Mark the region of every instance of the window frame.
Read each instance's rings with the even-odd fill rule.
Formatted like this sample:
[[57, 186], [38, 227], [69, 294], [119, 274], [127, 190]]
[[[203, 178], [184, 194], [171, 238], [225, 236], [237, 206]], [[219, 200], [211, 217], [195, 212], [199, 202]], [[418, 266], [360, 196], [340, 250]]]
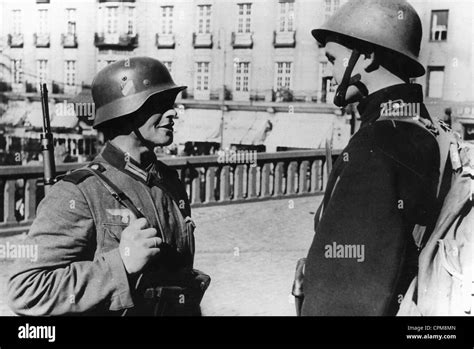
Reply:
[[[292, 91], [293, 85], [293, 68], [294, 66], [292, 61], [287, 60], [283, 61], [276, 61], [275, 64], [274, 90], [277, 91], [281, 88], [286, 88]], [[288, 81], [288, 87], [286, 82]], [[281, 67], [281, 73], [280, 70], [280, 65]], [[281, 84], [278, 82], [281, 81]]]
[[295, 31], [295, 2], [290, 0], [282, 1], [278, 2], [277, 19], [277, 32], [282, 33], [291, 33]]
[[[37, 59], [37, 83], [39, 84], [48, 83], [48, 60], [46, 59]], [[42, 63], [44, 63], [44, 67], [43, 68]]]
[[[49, 12], [47, 8], [41, 8], [37, 9], [37, 21], [38, 19], [37, 32], [39, 34], [45, 34], [49, 33], [50, 29], [49, 24]], [[44, 14], [44, 16], [41, 15]]]
[[[75, 8], [67, 8], [65, 9], [66, 15], [65, 14], [66, 22], [66, 34], [71, 35], [76, 35], [77, 33], [77, 9]], [[69, 29], [73, 28], [73, 30]]]
[[[234, 82], [233, 86], [236, 93], [249, 93], [250, 91], [251, 66], [251, 61], [241, 61], [234, 64]], [[244, 90], [246, 84], [248, 89]], [[247, 71], [244, 70], [247, 69]]]
[[168, 70], [170, 74], [172, 73], [173, 61], [162, 61], [162, 62]]
[[[429, 35], [429, 41], [432, 42], [445, 42], [448, 40], [449, 22], [449, 9], [439, 9], [435, 10], [431, 10], [430, 26]], [[442, 12], [446, 12], [446, 32], [445, 30], [446, 35], [445, 39], [434, 39], [433, 32], [433, 24], [434, 16], [436, 13], [440, 13]]]
[[[426, 97], [432, 99], [442, 99], [444, 95], [445, 79], [445, 66], [428, 66], [427, 68], [426, 81]], [[443, 74], [442, 84], [441, 89], [441, 96], [437, 97], [430, 96], [430, 89], [431, 73], [433, 72], [442, 72]]]
[[12, 34], [22, 34], [23, 24], [23, 14], [21, 9], [12, 9], [12, 19], [11, 28]]
[[208, 93], [210, 90], [210, 86], [211, 62], [207, 61], [198, 61], [195, 62], [194, 85], [194, 90], [203, 93]]
[[[77, 74], [76, 69], [76, 60], [65, 60], [65, 86], [75, 86], [76, 84], [76, 78]], [[71, 65], [73, 69], [70, 69], [70, 63]], [[72, 79], [70, 79], [71, 77], [72, 75]], [[72, 80], [72, 82], [69, 81]]]
[[[110, 6], [105, 6], [103, 7], [104, 11], [104, 25], [103, 30], [104, 28], [104, 33], [110, 35], [118, 34], [119, 32], [119, 6], [117, 5], [108, 5]], [[115, 10], [115, 15], [111, 15], [113, 11], [111, 10]], [[111, 29], [111, 31], [109, 31], [109, 26]]]
[[197, 7], [196, 14], [197, 12], [196, 19], [196, 33], [199, 34], [210, 34], [212, 30], [212, 5], [210, 4], [198, 4]]
[[239, 34], [248, 34], [252, 32], [252, 3], [248, 2], [244, 2], [246, 3], [238, 3], [237, 6], [238, 11], [237, 12], [237, 28], [236, 32]]
[[337, 9], [341, 6], [341, 1], [339, 0], [325, 0], [324, 3], [324, 8], [325, 20], [328, 20], [330, 16], [332, 16]]
[[16, 85], [24, 83], [23, 82], [23, 60], [21, 59], [13, 59], [11, 60], [12, 68], [12, 84]]
[[161, 22], [161, 26], [160, 33], [163, 35], [169, 35], [173, 34], [174, 26], [174, 6], [172, 5], [165, 5], [160, 7], [161, 14], [160, 18]]

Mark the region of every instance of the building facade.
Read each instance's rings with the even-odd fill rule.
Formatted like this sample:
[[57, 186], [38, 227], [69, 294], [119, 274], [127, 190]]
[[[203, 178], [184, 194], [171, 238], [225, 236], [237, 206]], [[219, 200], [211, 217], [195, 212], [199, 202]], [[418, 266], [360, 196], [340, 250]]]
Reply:
[[[199, 109], [222, 110], [223, 114], [230, 106], [224, 106], [228, 101], [244, 116], [249, 113], [266, 113], [271, 124], [275, 113], [275, 104], [286, 106], [280, 108], [290, 114], [304, 111], [318, 119], [318, 114], [333, 114], [332, 98], [336, 88], [332, 78], [331, 66], [311, 35], [311, 29], [320, 26], [345, 0], [123, 0], [119, 1], [97, 0], [0, 0], [0, 88], [8, 98], [36, 97], [38, 83], [45, 82], [49, 85], [52, 97], [59, 101], [77, 94], [91, 83], [96, 72], [107, 64], [131, 56], [150, 56], [161, 60], [168, 66], [176, 82], [189, 86], [180, 98], [187, 109], [197, 104]], [[420, 59], [427, 69], [427, 74], [415, 81], [423, 86], [429, 110], [437, 117], [444, 118], [444, 110], [451, 107], [453, 127], [467, 138], [474, 133], [472, 104], [474, 100], [473, 82], [472, 0], [440, 1], [413, 0], [412, 3], [420, 15], [424, 29]]]
[[456, 0], [452, 1], [440, 0], [433, 1], [419, 0], [411, 0], [413, 5], [421, 17], [423, 28], [422, 48], [420, 54], [420, 59], [427, 71], [426, 75], [415, 80], [423, 86], [427, 106], [431, 114], [448, 121], [449, 117], [444, 113], [447, 108], [451, 109], [451, 123], [454, 130], [462, 135], [465, 139], [474, 140], [474, 63], [473, 59], [474, 49], [474, 28], [473, 24], [474, 3], [469, 0]]
[[323, 54], [310, 34], [311, 29], [321, 24], [340, 4], [340, 0], [261, 0], [253, 1], [153, 0], [120, 1], [86, 0], [1, 0], [0, 5], [0, 45], [2, 65], [2, 79], [9, 89], [19, 93], [36, 92], [39, 81], [48, 81], [54, 94], [77, 94], [83, 85], [90, 85], [94, 74], [106, 64], [133, 55], [144, 55], [159, 58], [170, 68], [176, 81], [189, 86], [187, 97], [201, 100], [228, 99], [243, 101], [306, 101], [323, 102], [330, 99], [325, 94], [335, 87], [330, 85], [330, 70]]

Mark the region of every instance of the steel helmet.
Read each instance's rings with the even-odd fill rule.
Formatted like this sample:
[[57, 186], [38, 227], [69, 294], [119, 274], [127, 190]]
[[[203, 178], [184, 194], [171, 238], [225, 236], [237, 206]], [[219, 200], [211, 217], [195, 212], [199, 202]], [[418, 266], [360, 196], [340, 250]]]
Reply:
[[333, 33], [368, 42], [401, 54], [406, 60], [407, 74], [411, 77], [418, 77], [425, 74], [425, 69], [418, 59], [422, 34], [422, 27], [420, 19], [414, 8], [404, 0], [351, 0], [340, 7], [319, 29], [315, 29], [311, 32], [315, 39], [322, 45], [326, 44], [327, 36]]
[[179, 86], [175, 84], [168, 70], [163, 63], [158, 60], [148, 57], [130, 57], [132, 58], [118, 61], [107, 66], [96, 75], [92, 83], [92, 95], [96, 110], [96, 115], [93, 126], [94, 128], [110, 120], [132, 113], [140, 108], [150, 97], [161, 93], [174, 91], [177, 94], [186, 88], [186, 86]]

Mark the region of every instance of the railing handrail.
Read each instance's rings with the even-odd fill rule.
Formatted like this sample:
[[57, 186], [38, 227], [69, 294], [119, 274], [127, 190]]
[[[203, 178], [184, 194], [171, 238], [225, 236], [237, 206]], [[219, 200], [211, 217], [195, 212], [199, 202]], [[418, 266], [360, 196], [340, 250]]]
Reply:
[[[328, 165], [325, 148], [316, 150], [290, 151], [271, 153], [256, 153], [232, 156], [229, 152], [223, 158], [221, 153], [206, 156], [168, 157], [159, 158], [165, 163], [176, 170], [182, 178], [192, 206], [246, 202], [311, 195], [320, 195], [324, 192], [327, 181]], [[42, 166], [27, 166], [0, 166], [0, 205], [4, 215], [0, 217], [0, 235], [18, 233], [26, 231], [35, 218], [37, 205], [44, 196], [44, 189], [42, 184], [43, 170]], [[56, 174], [60, 175], [88, 164], [86, 163], [58, 164]], [[340, 151], [333, 151], [334, 156], [340, 155]]]
[[[318, 149], [314, 150], [290, 151], [270, 153], [257, 153], [257, 163], [280, 160], [278, 161], [288, 161], [315, 158], [318, 157], [325, 157], [325, 149]], [[159, 160], [172, 167], [182, 167], [190, 165], [199, 166], [204, 166], [218, 163], [218, 159], [219, 155], [201, 155], [201, 156], [167, 157], [159, 158]], [[0, 178], [3, 179], [17, 178], [18, 176], [27, 177], [40, 177], [43, 173], [43, 165], [35, 165], [31, 166], [27, 165], [9, 165], [0, 167]], [[71, 171], [86, 165], [88, 163], [66, 163], [57, 165], [57, 172], [60, 173]], [[333, 155], [339, 155], [342, 150], [333, 150]]]

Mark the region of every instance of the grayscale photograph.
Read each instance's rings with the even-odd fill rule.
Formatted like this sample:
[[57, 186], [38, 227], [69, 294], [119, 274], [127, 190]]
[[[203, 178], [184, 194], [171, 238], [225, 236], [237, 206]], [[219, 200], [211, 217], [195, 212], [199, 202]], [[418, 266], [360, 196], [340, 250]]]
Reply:
[[[0, 317], [16, 318], [69, 316], [164, 317], [327, 317], [455, 317], [472, 316], [474, 311], [474, 1], [465, 0], [0, 0]], [[409, 321], [402, 335], [419, 342], [419, 335], [447, 343], [456, 339], [456, 326], [411, 326]], [[15, 335], [20, 339], [48, 338], [54, 343], [54, 329], [23, 322]]]

